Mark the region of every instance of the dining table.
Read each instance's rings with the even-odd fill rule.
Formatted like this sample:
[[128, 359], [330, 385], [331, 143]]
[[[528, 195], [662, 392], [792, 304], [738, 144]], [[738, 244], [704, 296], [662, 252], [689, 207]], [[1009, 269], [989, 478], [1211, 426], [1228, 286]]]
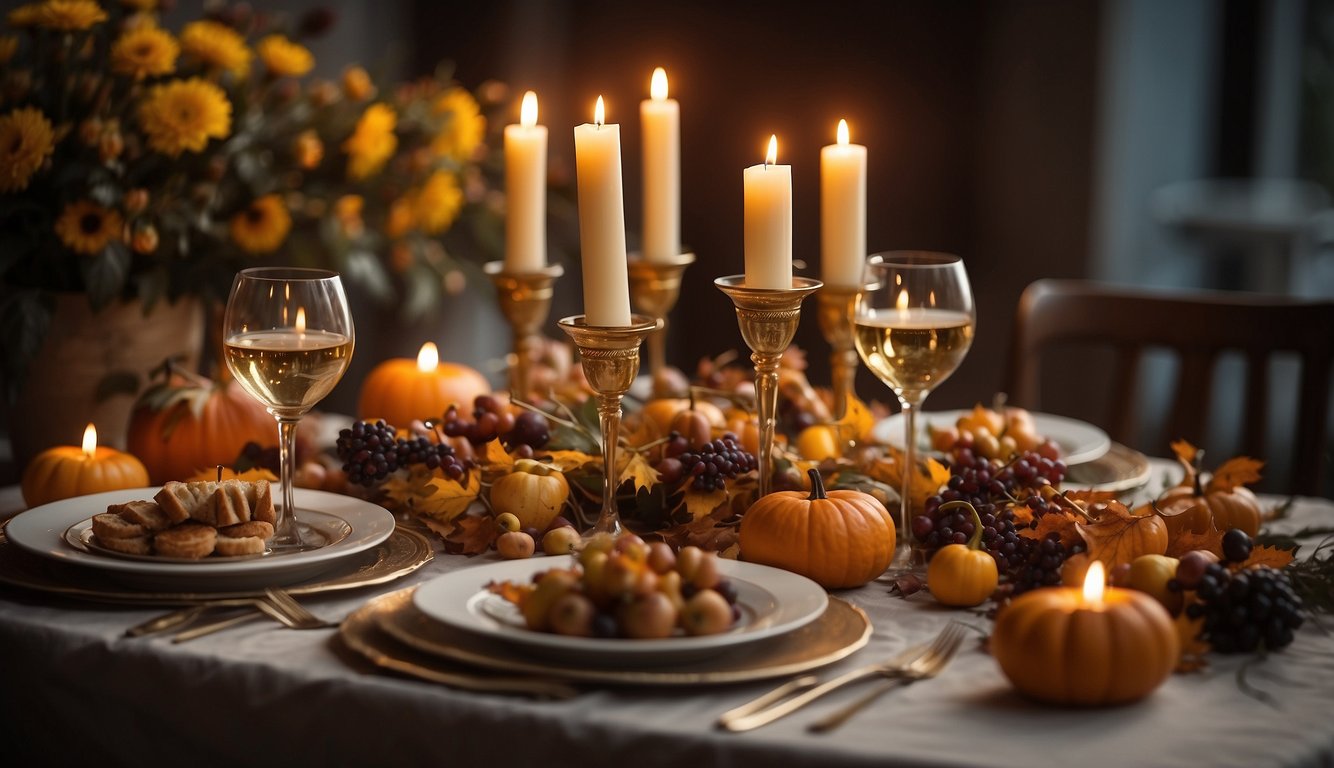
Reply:
[[[163, 612], [163, 606], [117, 604], [75, 599], [0, 583], [0, 728], [7, 765], [87, 764], [539, 766], [900, 766], [1319, 766], [1334, 766], [1334, 643], [1327, 614], [1308, 619], [1290, 646], [1265, 657], [1210, 654], [1204, 669], [1174, 675], [1141, 702], [1109, 708], [1050, 707], [1014, 691], [986, 647], [992, 621], [984, 610], [946, 609], [921, 592], [904, 597], [880, 580], [831, 595], [864, 611], [873, 629], [864, 648], [814, 673], [824, 680], [928, 640], [952, 619], [967, 625], [967, 638], [954, 660], [932, 679], [891, 691], [836, 731], [813, 734], [806, 726], [860, 694], [847, 689], [773, 724], [740, 734], [718, 728], [718, 715], [772, 689], [790, 676], [736, 683], [663, 686], [575, 682], [573, 697], [554, 699], [463, 689], [383, 670], [349, 647], [338, 627], [296, 631], [262, 617], [186, 643], [172, 643], [166, 634], [127, 638], [126, 629]], [[303, 596], [300, 602], [321, 618], [337, 624], [373, 600], [499, 559], [494, 553], [471, 558], [439, 552], [429, 563], [398, 581], [351, 591]], [[1266, 530], [1287, 534], [1334, 525], [1334, 501], [1296, 497]], [[23, 507], [15, 488], [0, 489], [0, 510]], [[505, 673], [452, 665], [459, 673], [484, 678]], [[1318, 542], [1307, 538], [1299, 556]]]

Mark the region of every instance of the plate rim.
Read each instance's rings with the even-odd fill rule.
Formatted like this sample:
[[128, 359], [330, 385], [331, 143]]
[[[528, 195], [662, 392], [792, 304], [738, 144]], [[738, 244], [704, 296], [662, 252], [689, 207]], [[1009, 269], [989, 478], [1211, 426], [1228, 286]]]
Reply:
[[[1090, 462], [1102, 457], [1110, 450], [1112, 441], [1109, 434], [1102, 428], [1089, 422], [1062, 415], [1028, 410], [1036, 425], [1044, 421], [1061, 425], [1072, 425], [1080, 429], [1096, 433], [1099, 439], [1096, 445], [1061, 457], [1061, 461], [1070, 466]], [[937, 411], [925, 411], [918, 414], [919, 424], [932, 417], [949, 417], [952, 424], [960, 415], [969, 413], [972, 409], [946, 409]], [[895, 442], [884, 440], [879, 433], [887, 429], [882, 426], [892, 421], [902, 419], [902, 412], [892, 414], [876, 422], [872, 429], [872, 433], [878, 441], [895, 447]], [[1039, 432], [1047, 432], [1038, 426]]]
[[[87, 512], [97, 506], [103, 512], [108, 504], [153, 497], [161, 486], [153, 486], [102, 492], [60, 500], [28, 509], [10, 518], [6, 524], [6, 539], [24, 551], [53, 562], [143, 576], [168, 578], [182, 576], [207, 579], [275, 572], [334, 561], [357, 554], [380, 544], [392, 534], [395, 524], [394, 515], [382, 507], [354, 497], [311, 489], [294, 488], [297, 502], [300, 506], [319, 507], [318, 512], [341, 519], [352, 527], [352, 533], [334, 545], [278, 558], [260, 558], [236, 561], [202, 561], [191, 563], [160, 563], [107, 557], [75, 549], [64, 541], [64, 532], [71, 526], [99, 512]], [[348, 520], [348, 512], [359, 513], [362, 517]]]
[[[714, 650], [721, 651], [791, 632], [819, 618], [828, 607], [829, 595], [825, 589], [804, 576], [762, 564], [718, 558], [719, 571], [729, 578], [744, 580], [773, 595], [780, 609], [793, 601], [772, 586], [735, 572], [754, 569], [755, 574], [792, 582], [790, 586], [807, 591], [800, 598], [814, 602], [819, 593], [818, 606], [781, 621], [775, 621], [751, 631], [701, 636], [638, 640], [569, 637], [555, 634], [495, 626], [481, 621], [467, 607], [492, 579], [487, 579], [482, 571], [515, 572], [502, 578], [517, 579], [529, 578], [536, 572], [561, 566], [545, 563], [546, 557], [524, 560], [498, 561], [475, 567], [450, 571], [422, 584], [412, 595], [413, 605], [431, 620], [468, 633], [502, 641], [529, 651], [572, 655], [589, 654], [602, 658], [662, 658], [664, 654], [695, 654]], [[451, 607], [459, 613], [437, 613], [434, 606], [423, 605], [434, 589], [439, 590], [447, 582], [456, 587], [455, 602]], [[469, 591], [464, 579], [476, 586]]]

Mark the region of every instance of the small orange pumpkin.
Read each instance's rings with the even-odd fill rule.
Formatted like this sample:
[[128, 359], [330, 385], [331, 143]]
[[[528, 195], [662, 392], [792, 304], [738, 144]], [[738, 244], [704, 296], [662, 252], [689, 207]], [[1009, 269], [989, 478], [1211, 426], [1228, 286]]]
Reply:
[[94, 441], [88, 450], [72, 446], [57, 446], [44, 451], [29, 462], [22, 475], [21, 488], [26, 506], [32, 507], [72, 497], [107, 491], [148, 486], [148, 474], [141, 462], [132, 455], [104, 446], [96, 446]]
[[973, 607], [985, 602], [996, 590], [999, 579], [998, 568], [995, 558], [981, 547], [983, 526], [975, 508], [967, 501], [960, 500], [944, 503], [940, 508], [941, 513], [964, 506], [970, 511], [973, 519], [974, 531], [967, 544], [949, 544], [939, 549], [932, 558], [927, 570], [927, 585], [932, 595], [942, 604], [955, 607]]
[[882, 573], [892, 560], [896, 539], [894, 522], [885, 507], [871, 495], [855, 490], [825, 491], [819, 471], [812, 469], [808, 472], [813, 486], [809, 497], [799, 491], [774, 492], [754, 502], [742, 519], [738, 536], [743, 556], [748, 561], [779, 567], [806, 576], [830, 590], [861, 586]]
[[1196, 462], [1181, 461], [1187, 470], [1181, 483], [1163, 493], [1157, 505], [1165, 520], [1170, 534], [1175, 537], [1183, 531], [1204, 534], [1215, 528], [1221, 532], [1237, 527], [1253, 537], [1258, 534], [1263, 513], [1259, 500], [1252, 491], [1242, 485], [1220, 486], [1213, 477], [1208, 483], [1202, 482], [1202, 473], [1197, 465], [1200, 452], [1196, 451]]
[[166, 378], [143, 392], [132, 411], [127, 437], [127, 449], [143, 462], [153, 483], [160, 484], [170, 480], [182, 481], [203, 470], [211, 470], [219, 464], [231, 466], [247, 443], [254, 442], [262, 446], [276, 444], [278, 437], [276, 421], [259, 402], [252, 398], [234, 381], [215, 383], [201, 376], [175, 369], [168, 365]]

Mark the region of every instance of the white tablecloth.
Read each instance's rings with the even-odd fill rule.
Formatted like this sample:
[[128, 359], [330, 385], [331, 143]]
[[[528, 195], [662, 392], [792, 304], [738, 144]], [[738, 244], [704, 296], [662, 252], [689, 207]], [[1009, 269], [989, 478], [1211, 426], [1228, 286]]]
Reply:
[[[893, 692], [832, 735], [808, 735], [805, 725], [856, 693], [843, 694], [774, 725], [742, 735], [714, 730], [716, 715], [771, 688], [774, 682], [683, 689], [588, 688], [574, 700], [554, 702], [464, 692], [378, 673], [339, 648], [335, 630], [292, 631], [261, 620], [186, 644], [173, 646], [164, 638], [126, 639], [123, 630], [161, 610], [82, 603], [0, 587], [0, 751], [8, 765], [96, 762], [100, 765], [201, 764], [433, 765], [726, 766], [984, 765], [1029, 768], [1037, 765], [1126, 766], [1328, 766], [1334, 763], [1334, 639], [1307, 623], [1292, 646], [1251, 669], [1250, 682], [1277, 697], [1274, 706], [1241, 693], [1235, 676], [1244, 658], [1216, 656], [1204, 673], [1175, 676], [1143, 703], [1113, 709], [1075, 710], [1042, 707], [1014, 693], [984, 649], [971, 642], [939, 678]], [[903, 600], [877, 583], [839, 594], [869, 612], [876, 630], [869, 647], [820, 674], [827, 675], [882, 658], [932, 635], [953, 615], [924, 596]], [[323, 618], [338, 619], [369, 598], [480, 561], [442, 555], [405, 581], [368, 592], [303, 600]], [[1334, 523], [1334, 502], [1301, 499], [1280, 529]], [[969, 622], [985, 631], [990, 622], [975, 616]]]

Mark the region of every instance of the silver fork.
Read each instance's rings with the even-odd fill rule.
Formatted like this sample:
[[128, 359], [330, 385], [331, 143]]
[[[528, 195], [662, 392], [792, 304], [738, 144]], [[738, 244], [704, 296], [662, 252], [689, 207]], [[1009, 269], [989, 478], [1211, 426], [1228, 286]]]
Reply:
[[808, 731], [822, 733], [834, 730], [885, 693], [896, 687], [909, 685], [917, 681], [931, 678], [939, 674], [957, 652], [965, 636], [965, 626], [956, 622], [951, 622], [926, 652], [906, 666], [903, 670], [871, 691], [837, 711], [808, 725]]
[[290, 628], [297, 629], [317, 629], [333, 627], [337, 624], [320, 619], [309, 611], [284, 590], [277, 588], [265, 588], [266, 600], [259, 603], [260, 608]]
[[[751, 730], [768, 724], [795, 711], [820, 698], [853, 683], [872, 677], [897, 675], [918, 659], [947, 643], [952, 642], [951, 637], [957, 634], [962, 640], [963, 626], [952, 621], [929, 645], [914, 646], [887, 661], [855, 669], [815, 687], [797, 696], [765, 708], [767, 704], [778, 699], [783, 689], [772, 692], [754, 701], [723, 714], [718, 721], [719, 726], [730, 731], [738, 732]], [[789, 688], [802, 681], [794, 681], [783, 688]]]

